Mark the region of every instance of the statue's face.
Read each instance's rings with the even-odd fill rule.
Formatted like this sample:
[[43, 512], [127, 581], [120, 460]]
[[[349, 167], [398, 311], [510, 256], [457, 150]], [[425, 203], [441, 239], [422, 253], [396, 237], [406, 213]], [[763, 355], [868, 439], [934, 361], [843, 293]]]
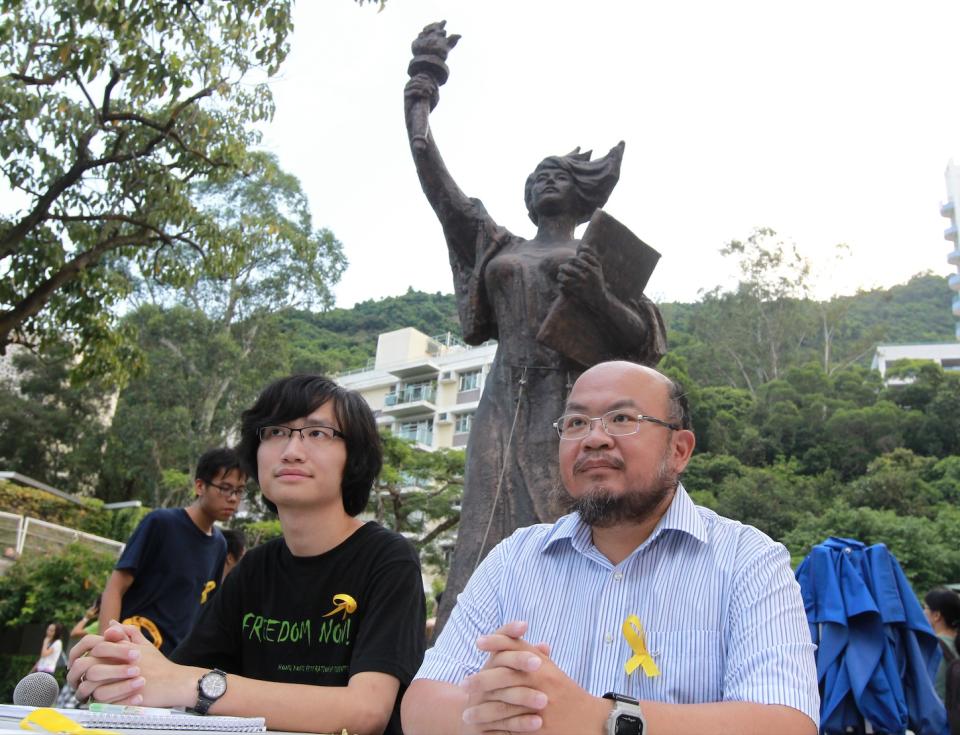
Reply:
[[576, 189], [572, 178], [569, 173], [559, 167], [542, 167], [535, 172], [531, 193], [531, 199], [532, 209], [541, 215], [550, 215], [568, 211], [575, 205], [576, 197]]

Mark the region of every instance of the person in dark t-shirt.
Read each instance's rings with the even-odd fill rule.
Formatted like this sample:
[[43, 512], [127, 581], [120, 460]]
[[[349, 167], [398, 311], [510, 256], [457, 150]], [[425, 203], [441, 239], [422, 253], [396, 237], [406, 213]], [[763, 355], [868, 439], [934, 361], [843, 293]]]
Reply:
[[118, 620], [135, 625], [162, 652], [169, 655], [190, 630], [208, 596], [221, 581], [228, 546], [214, 522], [229, 520], [238, 508], [248, 476], [240, 467], [239, 455], [234, 449], [218, 448], [205, 452], [198, 460], [194, 483], [196, 499], [188, 508], [168, 508], [155, 510], [144, 517], [128, 541], [104, 589], [99, 617], [99, 630], [106, 630], [111, 620]]
[[298, 375], [270, 384], [242, 418], [240, 455], [251, 476], [257, 476], [266, 504], [279, 515], [283, 536], [248, 551], [206, 606], [191, 633], [168, 660], [147, 645], [135, 629], [113, 624], [102, 637], [88, 636], [75, 647], [69, 677], [82, 697], [93, 695], [98, 701], [159, 706], [190, 706], [211, 714], [263, 716], [271, 730], [400, 734], [399, 701], [424, 657], [425, 604], [417, 552], [403, 537], [376, 524], [359, 520], [382, 464], [381, 442], [372, 413], [362, 397], [318, 375]]

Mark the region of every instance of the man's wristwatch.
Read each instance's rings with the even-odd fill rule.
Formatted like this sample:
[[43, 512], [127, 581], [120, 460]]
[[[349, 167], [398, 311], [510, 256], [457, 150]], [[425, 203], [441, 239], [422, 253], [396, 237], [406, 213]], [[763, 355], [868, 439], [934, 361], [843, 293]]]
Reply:
[[214, 702], [218, 700], [225, 693], [227, 686], [226, 673], [218, 669], [215, 669], [203, 675], [198, 681], [198, 697], [197, 702], [193, 709], [199, 714], [205, 715]]
[[613, 692], [604, 693], [603, 698], [612, 700], [614, 705], [606, 722], [606, 735], [643, 735], [646, 731], [646, 724], [641, 711], [638, 700], [631, 697]]

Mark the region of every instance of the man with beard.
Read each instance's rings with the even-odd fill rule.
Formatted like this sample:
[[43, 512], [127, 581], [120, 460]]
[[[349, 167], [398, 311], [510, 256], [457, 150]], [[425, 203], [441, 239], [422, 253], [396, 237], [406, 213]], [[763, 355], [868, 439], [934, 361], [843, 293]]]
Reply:
[[626, 362], [607, 362], [589, 369], [577, 380], [558, 422], [560, 471], [570, 513], [554, 523], [522, 528], [492, 550], [475, 572], [402, 702], [403, 728], [408, 735], [541, 732], [586, 735], [744, 735], [756, 734], [815, 735], [818, 725], [819, 699], [812, 646], [800, 594], [784, 547], [757, 530], [693, 504], [679, 480], [696, 443], [681, 387], [655, 370]]

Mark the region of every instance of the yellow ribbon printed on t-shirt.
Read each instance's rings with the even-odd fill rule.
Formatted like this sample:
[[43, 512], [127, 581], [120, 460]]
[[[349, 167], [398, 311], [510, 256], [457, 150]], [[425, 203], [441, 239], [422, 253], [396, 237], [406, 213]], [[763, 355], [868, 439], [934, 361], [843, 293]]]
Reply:
[[150, 641], [157, 649], [161, 648], [163, 641], [163, 637], [157, 625], [151, 620], [143, 616], [135, 615], [120, 621], [125, 625], [133, 625], [138, 627]]
[[210, 580], [205, 583], [204, 588], [201, 593], [200, 605], [206, 604], [209, 595], [212, 591], [216, 589], [217, 584], [214, 580]]
[[86, 728], [74, 720], [50, 708], [37, 708], [20, 721], [20, 729], [51, 733], [65, 733], [69, 735], [121, 735], [115, 731]]
[[622, 632], [634, 655], [626, 661], [624, 667], [627, 675], [631, 675], [638, 667], [642, 667], [647, 677], [660, 676], [660, 671], [647, 648], [643, 627], [637, 615], [629, 615], [622, 625]]
[[343, 611], [343, 619], [346, 619], [346, 616], [356, 611], [357, 607], [356, 601], [349, 594], [341, 593], [333, 596], [333, 602], [336, 607], [321, 617], [328, 617], [334, 615], [339, 612]]

